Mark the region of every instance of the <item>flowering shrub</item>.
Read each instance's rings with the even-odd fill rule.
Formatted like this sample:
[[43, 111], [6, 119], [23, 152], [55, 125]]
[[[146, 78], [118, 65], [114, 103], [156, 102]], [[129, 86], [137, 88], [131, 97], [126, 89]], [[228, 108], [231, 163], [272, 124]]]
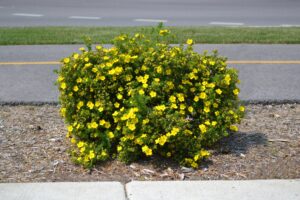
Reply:
[[142, 34], [136, 34], [132, 37], [123, 34], [114, 39], [112, 48], [104, 48], [98, 45], [94, 51], [89, 44], [87, 50], [81, 48], [81, 54], [74, 53], [69, 57], [63, 59], [57, 82], [60, 92], [61, 114], [68, 125], [68, 132], [67, 137], [71, 138], [72, 146], [71, 154], [75, 161], [89, 168], [97, 162], [106, 160], [112, 157], [116, 157], [127, 163], [143, 157], [150, 157], [154, 155], [159, 155], [173, 159], [185, 166], [197, 167], [202, 158], [209, 156], [207, 147], [228, 134], [227, 129], [238, 131], [234, 124], [239, 122], [244, 110], [239, 104], [238, 96], [239, 90], [235, 84], [239, 82], [237, 73], [235, 69], [228, 69], [226, 65], [226, 58], [219, 57], [215, 51], [211, 56], [206, 53], [200, 55], [193, 51], [193, 40], [187, 39], [187, 46], [171, 46], [165, 41], [170, 35], [168, 30], [158, 28], [154, 34], [158, 35], [155, 41], [151, 41]]

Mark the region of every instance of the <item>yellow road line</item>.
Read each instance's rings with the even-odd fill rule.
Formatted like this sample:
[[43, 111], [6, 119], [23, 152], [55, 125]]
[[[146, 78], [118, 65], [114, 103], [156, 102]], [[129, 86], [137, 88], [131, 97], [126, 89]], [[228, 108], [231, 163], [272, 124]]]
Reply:
[[[228, 60], [227, 63], [230, 64], [300, 64], [300, 60], [262, 60]], [[56, 65], [61, 63], [57, 61], [33, 61], [31, 62], [0, 62], [0, 65]]]
[[230, 61], [230, 60], [226, 62], [229, 64], [300, 64], [300, 60], [279, 60], [275, 61], [277, 60], [272, 61], [266, 60], [234, 60]]
[[60, 62], [54, 61], [34, 61], [32, 62], [0, 62], [0, 65], [53, 65], [60, 64]]

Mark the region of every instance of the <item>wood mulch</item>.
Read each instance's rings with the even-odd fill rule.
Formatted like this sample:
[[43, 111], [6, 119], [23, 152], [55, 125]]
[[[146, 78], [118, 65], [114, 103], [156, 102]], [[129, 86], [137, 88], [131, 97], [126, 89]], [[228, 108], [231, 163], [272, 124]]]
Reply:
[[125, 183], [134, 180], [207, 180], [254, 179], [287, 179], [300, 178], [300, 104], [285, 104], [281, 105], [246, 105], [246, 115], [239, 127], [239, 132], [235, 133], [219, 142], [210, 151], [213, 155], [201, 165], [198, 170], [181, 167], [175, 163], [161, 158], [154, 158], [132, 163], [128, 165], [116, 160], [112, 160], [98, 165], [90, 171], [71, 162], [67, 152], [69, 144], [65, 138], [66, 128], [58, 113], [58, 106], [49, 105], [39, 106], [0, 106], [0, 182], [45, 182], [68, 181], [118, 181]]

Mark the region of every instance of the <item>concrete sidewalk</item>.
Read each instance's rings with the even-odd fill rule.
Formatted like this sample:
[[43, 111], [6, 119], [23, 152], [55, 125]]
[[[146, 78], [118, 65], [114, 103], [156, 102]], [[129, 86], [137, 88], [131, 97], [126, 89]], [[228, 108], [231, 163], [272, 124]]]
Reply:
[[[60, 65], [21, 65], [15, 64], [13, 65], [1, 64], [1, 62], [18, 62], [41, 61], [58, 61], [63, 57], [69, 55], [83, 45], [42, 45], [24, 46], [0, 46], [0, 103], [39, 103], [52, 102], [57, 103], [58, 99], [58, 92], [54, 83], [56, 79], [56, 74], [52, 73], [54, 69], [58, 69]], [[241, 82], [240, 86], [241, 91], [240, 96], [241, 100], [251, 102], [300, 102], [300, 64], [229, 64], [229, 67], [234, 67], [238, 69]], [[280, 60], [284, 61], [289, 60], [300, 60], [300, 45], [277, 45], [229, 44], [225, 45], [221, 44], [200, 44], [194, 46], [195, 51], [201, 53], [205, 49], [209, 51], [215, 49], [219, 50], [220, 55], [228, 57], [231, 60], [247, 60], [253, 61], [270, 60], [268, 61]]]
[[300, 200], [300, 179], [294, 180], [259, 180], [237, 181], [165, 181], [156, 182], [156, 181], [143, 182], [135, 181], [129, 183], [124, 186], [120, 183], [116, 182], [100, 182], [44, 183], [4, 183], [0, 184], [0, 195], [1, 199], [10, 200], [81, 200], [165, 200], [251, 200]]

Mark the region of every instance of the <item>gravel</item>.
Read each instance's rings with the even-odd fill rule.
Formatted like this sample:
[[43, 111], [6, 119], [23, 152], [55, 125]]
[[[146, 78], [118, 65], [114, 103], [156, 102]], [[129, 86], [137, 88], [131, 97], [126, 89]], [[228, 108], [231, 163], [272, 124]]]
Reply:
[[13, 106], [5, 105], [0, 106], [0, 182], [44, 182], [67, 181], [118, 181], [125, 183], [134, 180], [205, 180], [258, 179], [289, 179], [300, 178], [300, 104], [284, 104], [280, 105], [246, 105], [246, 115], [239, 127], [239, 132], [233, 133], [228, 137], [223, 139], [210, 149], [212, 156], [203, 162], [197, 170], [182, 167], [171, 161], [157, 157], [136, 162], [127, 165], [117, 160], [111, 160], [100, 164], [90, 170], [81, 167], [72, 163], [68, 154], [69, 143], [65, 138], [66, 128], [58, 113], [60, 107], [53, 105], [32, 106], [26, 105]]

